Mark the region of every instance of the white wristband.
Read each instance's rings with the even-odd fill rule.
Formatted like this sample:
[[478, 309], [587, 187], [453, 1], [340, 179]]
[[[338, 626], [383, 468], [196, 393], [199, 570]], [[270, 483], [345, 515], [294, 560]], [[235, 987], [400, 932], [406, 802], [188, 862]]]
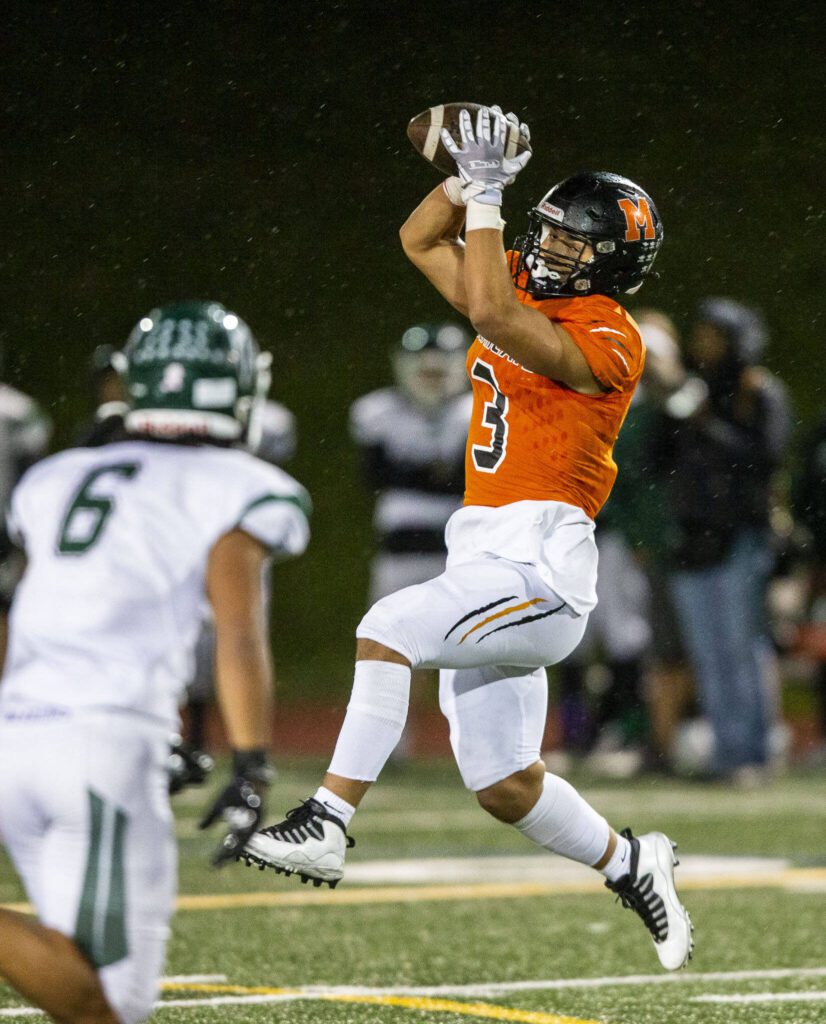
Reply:
[[467, 204], [467, 212], [465, 228], [465, 232], [482, 229], [504, 230], [505, 222], [500, 215], [500, 207], [480, 202], [472, 198]]
[[456, 176], [452, 176], [443, 181], [443, 189], [449, 201], [454, 205], [458, 207], [465, 207], [465, 202], [462, 195], [462, 182], [460, 178]]

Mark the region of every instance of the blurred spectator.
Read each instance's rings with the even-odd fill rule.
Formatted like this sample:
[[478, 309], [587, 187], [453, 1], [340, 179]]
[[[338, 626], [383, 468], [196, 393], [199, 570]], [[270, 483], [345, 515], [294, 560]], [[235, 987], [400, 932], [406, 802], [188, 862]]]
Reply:
[[[350, 410], [350, 432], [359, 450], [363, 481], [377, 495], [373, 519], [376, 551], [371, 562], [368, 607], [392, 592], [433, 579], [444, 571], [446, 559], [444, 532], [448, 519], [462, 504], [464, 488], [464, 457], [472, 403], [465, 363], [471, 336], [460, 326], [448, 323], [414, 325], [406, 330], [391, 355], [395, 386], [379, 389], [356, 399]], [[410, 752], [410, 725], [391, 757], [394, 764], [403, 761]], [[422, 704], [426, 672], [415, 672], [411, 702]]]
[[5, 509], [15, 484], [26, 469], [46, 454], [52, 431], [51, 421], [33, 399], [7, 384], [0, 382], [0, 501]]
[[806, 621], [800, 630], [800, 649], [815, 661], [817, 666], [815, 681], [820, 748], [817, 755], [826, 759], [826, 417], [807, 434], [802, 446], [800, 464], [793, 484], [793, 508], [796, 519], [807, 530], [808, 575], [806, 601]]
[[392, 357], [396, 386], [376, 390], [356, 400], [350, 411], [351, 434], [359, 449], [363, 479], [376, 496], [374, 523], [377, 550], [371, 564], [369, 605], [390, 593], [432, 578], [444, 571], [446, 553], [443, 530], [452, 513], [461, 506], [464, 487], [464, 454], [472, 403], [465, 366], [469, 334], [454, 324], [415, 325], [404, 332]]
[[[51, 421], [33, 399], [7, 384], [0, 382], [0, 509], [6, 509], [12, 491], [23, 472], [31, 465], [46, 454], [52, 431]], [[7, 615], [12, 595], [22, 568], [19, 555], [3, 536], [0, 540], [0, 668], [5, 654]]]
[[638, 481], [638, 491], [648, 500], [645, 512], [629, 524], [630, 538], [645, 569], [649, 587], [651, 640], [644, 692], [649, 721], [647, 767], [658, 770], [670, 770], [673, 766], [673, 750], [676, 731], [692, 700], [694, 686], [681, 638], [677, 614], [668, 584], [669, 542], [674, 515], [669, 498], [669, 465], [665, 455], [669, 448], [670, 419], [667, 412], [670, 403], [678, 402], [686, 387], [692, 389], [682, 360], [677, 329], [670, 317], [653, 308], [634, 311], [647, 349], [638, 429], [641, 433]]
[[[664, 571], [669, 523], [667, 485], [657, 453], [667, 422], [662, 405], [682, 386], [685, 378], [674, 325], [668, 317], [653, 309], [634, 313], [647, 348], [645, 370], [614, 449], [619, 473], [609, 500], [598, 517], [596, 538], [601, 565], [597, 583], [598, 604], [590, 616], [583, 643], [560, 669], [560, 706], [564, 743], [569, 750], [582, 750], [593, 744], [588, 766], [603, 774], [627, 776], [644, 767], [665, 768], [673, 730], [690, 688]], [[605, 660], [606, 678], [592, 717], [585, 706], [584, 668], [597, 646]]]
[[674, 516], [672, 591], [702, 704], [714, 732], [713, 775], [745, 785], [759, 782], [768, 758], [767, 744], [776, 664], [765, 621], [765, 591], [774, 560], [769, 520], [771, 480], [785, 452], [790, 430], [790, 413], [785, 388], [759, 361], [768, 338], [761, 314], [729, 298], [708, 298], [698, 306], [688, 343], [687, 363], [697, 376], [666, 402], [676, 426], [671, 437], [671, 500]]

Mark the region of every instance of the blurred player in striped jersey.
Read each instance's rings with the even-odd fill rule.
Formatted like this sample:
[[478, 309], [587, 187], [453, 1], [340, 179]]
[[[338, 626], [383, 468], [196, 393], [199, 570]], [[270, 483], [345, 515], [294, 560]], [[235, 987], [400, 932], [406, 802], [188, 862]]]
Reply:
[[376, 495], [373, 523], [378, 550], [371, 564], [370, 605], [399, 589], [429, 580], [444, 571], [445, 557], [444, 529], [451, 515], [460, 507], [464, 484], [464, 451], [472, 403], [464, 367], [470, 339], [466, 331], [454, 324], [418, 324], [406, 329], [392, 355], [395, 385], [370, 392], [356, 400], [350, 409], [350, 432], [359, 450], [363, 480]]
[[[46, 454], [52, 432], [51, 421], [32, 398], [6, 383], [0, 383], [0, 509], [6, 509], [13, 489], [23, 472]], [[8, 611], [16, 580], [19, 575], [19, 559], [5, 534], [0, 530], [0, 666], [2, 666], [6, 648]], [[0, 345], [0, 368], [4, 361], [4, 351]]]
[[[472, 403], [464, 366], [470, 339], [467, 331], [453, 323], [415, 324], [405, 330], [391, 354], [395, 386], [380, 388], [356, 399], [350, 410], [350, 434], [358, 447], [363, 481], [376, 496], [373, 520], [376, 549], [370, 564], [369, 606], [400, 589], [427, 581], [444, 572], [446, 556], [444, 529], [452, 514], [461, 507], [464, 484], [464, 451]], [[414, 743], [409, 725], [391, 756], [396, 764], [407, 759]], [[418, 672], [413, 689], [414, 701], [423, 699], [428, 672]]]

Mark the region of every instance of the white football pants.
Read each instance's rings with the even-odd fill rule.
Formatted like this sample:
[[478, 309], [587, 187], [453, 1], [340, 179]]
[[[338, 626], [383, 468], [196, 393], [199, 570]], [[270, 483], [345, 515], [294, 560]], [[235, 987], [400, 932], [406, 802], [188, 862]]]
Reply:
[[544, 666], [557, 663], [570, 654], [582, 638], [588, 615], [578, 615], [549, 587], [534, 565], [481, 554], [476, 559], [452, 566], [436, 578], [385, 597], [370, 609], [357, 629], [357, 637], [374, 640], [407, 657], [413, 668], [440, 668], [440, 705], [449, 722], [453, 751], [466, 786], [476, 792], [538, 761], [547, 710], [547, 683]]
[[168, 735], [166, 729], [131, 714], [87, 711], [81, 714], [58, 713], [21, 704], [0, 714], [0, 833], [41, 923], [74, 939], [98, 970], [107, 1000], [123, 1024], [136, 1024], [150, 1015], [163, 965], [176, 887], [176, 850], [167, 790]]

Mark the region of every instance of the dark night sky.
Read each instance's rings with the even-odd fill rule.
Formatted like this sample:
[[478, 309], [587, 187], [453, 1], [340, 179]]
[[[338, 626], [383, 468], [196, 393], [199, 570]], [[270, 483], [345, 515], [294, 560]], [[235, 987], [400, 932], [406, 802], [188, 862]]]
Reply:
[[[446, 99], [497, 102], [518, 112], [532, 127], [535, 157], [506, 198], [507, 238], [521, 230], [525, 210], [557, 180], [582, 167], [619, 171], [639, 181], [656, 199], [667, 231], [658, 282], [646, 286], [640, 300], [660, 306], [684, 324], [702, 295], [726, 293], [763, 307], [773, 332], [768, 362], [789, 382], [801, 420], [810, 420], [823, 406], [823, 273], [815, 258], [823, 230], [823, 3], [697, 2], [667, 4], [489, 3], [400, 4], [333, 2], [77, 4], [15, 3], [5, 6], [0, 75], [5, 128], [0, 213], [3, 301], [0, 323], [9, 380], [41, 399], [58, 422], [58, 443], [67, 443], [87, 409], [86, 364], [95, 344], [121, 341], [144, 311], [170, 298], [218, 298], [237, 310], [275, 355], [275, 394], [298, 413], [301, 449], [292, 470], [312, 491], [317, 507], [315, 545], [301, 563], [284, 569], [276, 611], [286, 686], [346, 667], [366, 576], [369, 499], [359, 488], [346, 431], [346, 409], [354, 397], [387, 380], [387, 347], [409, 323], [450, 314], [403, 258], [397, 240], [398, 225], [438, 178], [408, 145], [403, 129], [411, 115]], [[322, 651], [307, 659], [308, 642]]]

